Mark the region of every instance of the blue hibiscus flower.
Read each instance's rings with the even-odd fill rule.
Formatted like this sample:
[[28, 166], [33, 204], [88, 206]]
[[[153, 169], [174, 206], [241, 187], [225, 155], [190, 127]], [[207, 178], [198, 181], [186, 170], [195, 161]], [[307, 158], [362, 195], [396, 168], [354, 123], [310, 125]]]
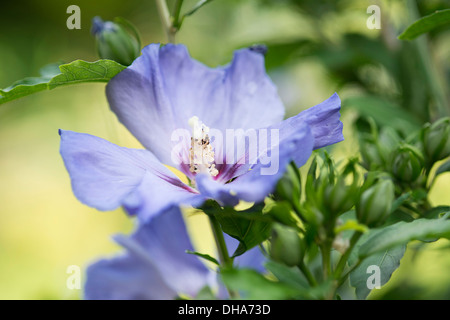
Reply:
[[[225, 298], [229, 295], [223, 286], [219, 284], [217, 273], [204, 265], [196, 255], [186, 254], [186, 250], [194, 250], [189, 238], [180, 209], [174, 206], [157, 216], [151, 222], [141, 223], [138, 228], [132, 236], [115, 236], [115, 241], [125, 248], [127, 252], [113, 258], [100, 260], [89, 266], [87, 270], [84, 294], [84, 298], [90, 300], [96, 299], [107, 300], [125, 300], [134, 299], [169, 300], [181, 296], [195, 297], [201, 289], [207, 286], [217, 292], [218, 297]], [[262, 265], [265, 259], [258, 248], [253, 248], [244, 255], [235, 258], [235, 266], [254, 268], [259, 271], [264, 271]], [[230, 248], [237, 245], [237, 241], [227, 236], [227, 243]]]
[[[162, 47], [158, 44], [151, 44], [143, 49], [142, 55], [109, 82], [106, 91], [111, 109], [134, 136], [141, 142], [145, 149], [131, 149], [120, 147], [102, 139], [91, 135], [60, 130], [61, 140], [61, 154], [71, 178], [74, 193], [81, 202], [101, 210], [112, 210], [122, 205], [130, 214], [137, 214], [142, 221], [147, 221], [173, 205], [190, 205], [198, 208], [206, 199], [214, 199], [222, 205], [235, 205], [240, 201], [259, 202], [272, 192], [290, 161], [294, 161], [300, 167], [305, 163], [314, 150], [343, 140], [339, 98], [336, 93], [320, 104], [283, 121], [284, 108], [274, 85], [265, 71], [263, 54], [257, 50], [245, 49], [236, 51], [230, 65], [212, 69], [191, 58], [185, 46], [169, 44]], [[166, 165], [177, 168], [189, 178], [190, 184], [183, 183]]]

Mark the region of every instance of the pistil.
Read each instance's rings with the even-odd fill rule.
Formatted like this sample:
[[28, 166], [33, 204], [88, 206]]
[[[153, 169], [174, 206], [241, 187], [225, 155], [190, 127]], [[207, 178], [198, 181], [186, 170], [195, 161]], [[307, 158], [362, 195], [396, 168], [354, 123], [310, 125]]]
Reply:
[[192, 116], [194, 117], [190, 118], [188, 124], [192, 129], [189, 170], [193, 173], [207, 173], [214, 177], [218, 175], [219, 171], [215, 168], [214, 159], [214, 152], [212, 147], [210, 143], [210, 139], [208, 134], [210, 129], [205, 125], [201, 122], [197, 116]]

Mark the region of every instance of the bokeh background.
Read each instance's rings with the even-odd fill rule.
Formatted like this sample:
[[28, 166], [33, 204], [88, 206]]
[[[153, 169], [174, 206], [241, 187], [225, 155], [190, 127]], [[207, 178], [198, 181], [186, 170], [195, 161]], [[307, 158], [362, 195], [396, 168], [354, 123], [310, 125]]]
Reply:
[[[326, 99], [334, 92], [338, 92], [343, 102], [342, 111], [346, 140], [331, 151], [337, 159], [358, 155], [353, 123], [362, 115], [373, 116], [380, 126], [391, 126], [406, 133], [437, 116], [438, 108], [421, 67], [416, 42], [402, 42], [395, 37], [412, 21], [437, 9], [450, 8], [450, 1], [434, 0], [421, 1], [395, 0], [388, 1], [362, 0], [347, 1], [315, 0], [216, 0], [186, 19], [176, 41], [187, 45], [193, 57], [212, 67], [229, 63], [234, 49], [261, 43], [268, 45], [267, 68], [286, 106], [288, 116], [295, 114]], [[110, 111], [104, 93], [105, 84], [85, 84], [65, 87], [32, 95], [0, 106], [0, 299], [77, 299], [82, 297], [82, 290], [69, 290], [66, 285], [68, 265], [78, 265], [83, 270], [91, 261], [117, 253], [121, 249], [111, 241], [111, 234], [132, 232], [134, 223], [120, 210], [113, 212], [99, 212], [81, 204], [72, 194], [69, 178], [59, 154], [58, 128], [89, 133], [128, 147], [140, 147], [138, 142], [131, 136]], [[97, 61], [93, 37], [90, 33], [91, 19], [98, 15], [107, 21], [119, 16], [130, 20], [140, 31], [143, 44], [166, 41], [153, 0], [49, 1], [20, 0], [3, 2], [0, 12], [0, 88], [6, 87], [15, 81], [30, 76], [37, 76], [42, 65], [60, 61], [68, 62], [78, 59]], [[370, 298], [450, 299], [450, 241], [442, 240], [425, 246], [412, 243], [389, 284], [371, 294]], [[443, 27], [424, 38], [437, 77], [445, 91], [450, 75], [450, 29]], [[430, 197], [433, 205], [450, 205], [450, 173], [440, 175]], [[209, 247], [206, 225], [200, 217], [190, 217], [188, 222], [195, 235], [195, 243], [206, 251]], [[367, 7], [372, 4], [380, 5], [382, 15], [382, 29], [373, 30], [366, 28]], [[67, 7], [73, 3], [81, 8], [81, 30], [66, 29]], [[184, 10], [194, 5], [196, 1], [186, 0]]]

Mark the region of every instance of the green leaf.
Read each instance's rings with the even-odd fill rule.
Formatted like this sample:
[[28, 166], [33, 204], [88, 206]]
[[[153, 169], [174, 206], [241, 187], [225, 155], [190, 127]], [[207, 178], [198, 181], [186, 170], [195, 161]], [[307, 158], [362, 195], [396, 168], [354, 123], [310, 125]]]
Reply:
[[411, 192], [406, 192], [400, 196], [393, 202], [392, 206], [391, 211], [394, 212], [404, 203], [411, 197]]
[[411, 194], [411, 199], [416, 202], [418, 202], [428, 197], [428, 191], [422, 188], [418, 188], [420, 189], [415, 189]]
[[438, 206], [431, 209], [424, 214], [423, 217], [427, 219], [437, 219], [442, 217], [442, 216], [448, 212], [450, 212], [450, 206]]
[[270, 260], [265, 263], [265, 268], [275, 276], [280, 282], [287, 283], [301, 290], [305, 289], [309, 287], [309, 285], [306, 279], [297, 267], [289, 267], [283, 264]]
[[374, 265], [380, 267], [380, 285], [382, 286], [388, 282], [392, 274], [399, 266], [406, 249], [406, 245], [401, 245], [385, 251], [377, 253], [367, 258], [354, 270], [350, 274], [350, 285], [355, 288], [355, 292], [358, 299], [365, 299], [371, 291], [367, 285], [367, 281], [371, 274], [372, 273], [367, 273], [368, 267]]
[[333, 283], [332, 281], [325, 281], [321, 283], [316, 286], [311, 287], [304, 276], [297, 267], [289, 267], [283, 264], [270, 260], [265, 263], [266, 269], [272, 273], [280, 282], [293, 287], [298, 290], [298, 295], [297, 299], [302, 298], [310, 300], [323, 300], [332, 287]]
[[193, 14], [202, 7], [207, 4], [213, 1], [214, 0], [200, 0], [193, 8], [183, 15], [185, 16], [189, 16]]
[[221, 225], [225, 232], [240, 241], [239, 245], [235, 251], [232, 256], [233, 258], [243, 254], [247, 251], [258, 245], [264, 241], [269, 238], [271, 229], [271, 223], [256, 221], [255, 220], [251, 221], [235, 217], [230, 218], [223, 218], [219, 219]]
[[269, 216], [262, 213], [263, 204], [258, 204], [246, 210], [241, 211], [237, 211], [233, 208], [228, 207], [222, 208], [217, 205], [208, 205], [203, 207], [203, 209], [206, 214], [213, 215], [219, 222], [223, 231], [240, 242], [238, 247], [232, 255], [233, 258], [242, 254], [269, 238], [271, 231], [272, 220]]
[[299, 218], [292, 212], [292, 207], [288, 202], [282, 201], [273, 201], [267, 203], [263, 210], [263, 213], [269, 215], [275, 221], [287, 226], [294, 228], [299, 231], [303, 230], [301, 229], [301, 222]]
[[446, 172], [450, 172], [450, 160], [446, 162], [441, 165], [437, 170], [435, 174], [435, 177], [441, 174]]
[[55, 63], [43, 67], [40, 71], [40, 77], [30, 77], [17, 81], [10, 86], [4, 89], [0, 89], [0, 104], [17, 99], [23, 96], [48, 89], [47, 83], [55, 76], [60, 73], [59, 67], [60, 63]]
[[204, 254], [188, 250], [184, 251], [189, 254], [192, 254], [198, 256], [219, 266], [220, 265], [218, 261], [214, 258], [207, 254]]
[[80, 60], [67, 64], [53, 64], [43, 67], [40, 72], [41, 76], [28, 78], [16, 82], [8, 88], [0, 90], [0, 104], [8, 102], [34, 93], [55, 88], [60, 86], [79, 83], [92, 82], [107, 82], [117, 74], [126, 68], [114, 61], [108, 60], [99, 60], [95, 62], [87, 62]]
[[414, 219], [410, 214], [403, 210], [403, 209], [400, 208], [391, 213], [384, 225], [385, 226], [392, 225], [399, 222], [410, 222], [414, 221]]
[[361, 115], [365, 117], [370, 117], [374, 119], [378, 125], [394, 128], [408, 134], [421, 128], [421, 122], [415, 116], [393, 103], [377, 96], [365, 95], [367, 96], [357, 96], [349, 98], [343, 101], [342, 105], [355, 110]]
[[217, 299], [209, 286], [206, 286], [202, 288], [195, 297], [195, 300], [215, 300]]
[[444, 9], [446, 10], [441, 10], [429, 15], [422, 18], [416, 21], [407, 28], [403, 33], [399, 35], [398, 39], [403, 40], [412, 40], [419, 36], [436, 28], [444, 25], [450, 23], [450, 9]]
[[423, 218], [410, 222], [400, 222], [379, 230], [368, 239], [359, 249], [359, 257], [364, 258], [379, 252], [383, 252], [397, 246], [405, 244], [413, 240], [420, 240], [425, 241], [436, 238], [450, 238], [450, 221], [444, 218], [432, 220]]
[[253, 300], [269, 300], [292, 299], [297, 297], [302, 294], [306, 294], [306, 292], [302, 292], [288, 284], [272, 281], [262, 275], [254, 270], [250, 269], [225, 269], [221, 271], [221, 276], [224, 283], [228, 288], [234, 291], [239, 291], [242, 295], [244, 299]]
[[60, 86], [79, 83], [92, 82], [107, 82], [120, 72], [126, 68], [126, 67], [114, 61], [105, 59], [94, 62], [88, 62], [80, 60], [77, 60], [71, 63], [62, 65], [60, 66], [61, 74], [56, 76], [48, 83], [49, 89], [53, 89]]
[[348, 266], [354, 266], [359, 263], [360, 263], [350, 274], [350, 285], [356, 289], [355, 293], [356, 293], [358, 299], [365, 299], [371, 291], [367, 286], [367, 281], [371, 274], [367, 272], [367, 268], [372, 265], [377, 265], [380, 269], [380, 286], [384, 285], [390, 278], [392, 274], [399, 266], [406, 249], [406, 245], [400, 245], [381, 252], [378, 252], [368, 257], [361, 258], [359, 253], [362, 246], [363, 246], [378, 234], [384, 230], [382, 229], [371, 229], [370, 231], [362, 235], [362, 236], [357, 243], [348, 260]]
[[[292, 62], [294, 62], [303, 57], [310, 55], [318, 45], [309, 39], [301, 39], [293, 41], [283, 42], [278, 41], [273, 43], [267, 43], [267, 53], [265, 59], [265, 65], [268, 70], [276, 68], [281, 66], [285, 66]], [[249, 47], [252, 44], [248, 44]]]

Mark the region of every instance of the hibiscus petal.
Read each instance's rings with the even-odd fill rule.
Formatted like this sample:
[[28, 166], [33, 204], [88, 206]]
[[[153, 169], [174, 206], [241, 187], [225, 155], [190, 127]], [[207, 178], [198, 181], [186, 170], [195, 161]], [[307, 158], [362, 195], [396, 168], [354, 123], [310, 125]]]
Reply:
[[[264, 55], [251, 49], [243, 49], [235, 51], [231, 64], [225, 68], [226, 74], [225, 78], [228, 95], [220, 112], [216, 122], [209, 126], [220, 129], [250, 129], [267, 127], [280, 121], [284, 118], [285, 110], [282, 101], [278, 95], [276, 87], [267, 75], [265, 70]], [[209, 112], [210, 108], [204, 111]]]
[[[316, 149], [336, 143], [344, 140], [342, 131], [344, 126], [340, 120], [340, 110], [341, 104], [339, 96], [335, 93], [329, 98], [323, 102], [277, 124], [256, 130], [254, 136], [258, 137], [258, 145], [264, 145], [270, 147], [277, 143], [282, 144], [298, 132], [306, 124], [310, 127], [314, 142], [314, 149]], [[243, 148], [235, 148], [236, 142], [225, 140], [225, 147], [219, 146], [219, 155], [226, 154], [224, 155], [236, 154], [235, 158], [236, 162], [224, 161], [225, 164], [216, 166], [220, 169], [220, 173], [217, 179], [218, 181], [225, 182], [239, 176], [249, 170], [265, 151], [265, 149], [250, 152], [252, 145], [248, 144]], [[298, 152], [294, 153], [292, 159], [296, 162], [299, 167], [303, 164], [304, 156], [302, 148], [298, 148]], [[278, 135], [276, 141], [271, 141], [271, 133], [274, 129]], [[262, 130], [268, 133], [260, 136]], [[245, 136], [252, 137], [251, 131]], [[221, 153], [222, 148], [227, 150]], [[239, 139], [243, 142], [243, 137]], [[257, 144], [254, 141], [253, 146]]]
[[167, 164], [173, 164], [170, 157], [172, 148], [171, 139], [171, 134], [177, 127], [170, 102], [165, 92], [164, 86], [164, 81], [159, 64], [159, 45], [154, 44], [145, 48], [142, 55], [134, 61], [132, 65], [113, 78], [107, 85], [106, 92], [111, 109], [115, 112], [119, 119], [128, 129], [147, 149], [151, 150], [160, 161]]
[[273, 191], [278, 181], [284, 173], [286, 167], [291, 161], [295, 161], [299, 167], [306, 163], [313, 150], [314, 140], [309, 126], [304, 122], [297, 125], [296, 132], [277, 143], [269, 144], [269, 149], [260, 154], [256, 164], [229, 183], [225, 184], [220, 183], [203, 174], [198, 175], [196, 181], [198, 190], [205, 196], [215, 199], [222, 205], [235, 206], [240, 199], [249, 202], [259, 202], [263, 201], [265, 197]]
[[[152, 179], [152, 188], [167, 188], [167, 184], [174, 184], [174, 187], [188, 193], [189, 187], [185, 186], [170, 170], [160, 163], [152, 153], [146, 150], [132, 149], [120, 147], [105, 140], [91, 135], [60, 130], [61, 140], [60, 151], [67, 169], [70, 175], [74, 194], [83, 203], [101, 210], [107, 211], [115, 209], [126, 202], [131, 208], [132, 200], [139, 196], [133, 193], [138, 192], [141, 198], [143, 190], [139, 189], [146, 180]], [[147, 192], [146, 197], [157, 198], [155, 193]], [[163, 209], [159, 204], [154, 207]], [[135, 201], [133, 207], [139, 206]]]
[[84, 298], [88, 300], [153, 300], [162, 299], [166, 300], [175, 298], [177, 293], [165, 283], [158, 270], [150, 263], [132, 254], [127, 253], [126, 255], [114, 258], [109, 260], [103, 259], [90, 266], [87, 270], [87, 279], [84, 292]]
[[137, 215], [140, 220], [144, 221], [148, 221], [161, 212], [173, 205], [180, 205], [198, 207], [207, 199], [197, 191], [186, 185], [176, 178], [167, 177], [163, 178], [147, 172], [144, 176], [141, 183], [131, 195], [124, 199], [123, 204], [128, 213], [133, 215]]
[[299, 124], [305, 122], [310, 126], [314, 139], [314, 149], [318, 149], [344, 140], [342, 131], [344, 126], [340, 120], [340, 115], [341, 101], [336, 92], [331, 97], [315, 106], [305, 110], [297, 115], [287, 119], [278, 125], [273, 126], [273, 128], [280, 128], [280, 136], [282, 140], [284, 136], [287, 136], [294, 132]]
[[196, 61], [190, 57], [185, 46], [168, 44], [160, 48], [159, 44], [153, 44], [144, 48], [141, 56], [128, 68], [112, 79], [107, 85], [107, 95], [111, 108], [117, 115], [119, 119], [142, 144], [151, 151], [165, 164], [174, 165], [170, 155], [175, 144], [170, 140], [174, 129], [189, 129], [188, 121], [193, 115], [197, 116], [209, 127], [221, 130], [233, 128], [258, 128], [268, 126], [281, 121], [285, 112], [275, 87], [265, 72], [263, 55], [249, 49], [238, 50], [235, 54], [232, 62], [229, 66], [212, 69]]
[[115, 239], [128, 250], [126, 254], [109, 260], [101, 260], [88, 268], [85, 290], [87, 299], [173, 299], [180, 293], [195, 296], [201, 288], [207, 285], [216, 286], [215, 274], [207, 269], [196, 256], [187, 254], [185, 250], [193, 250], [180, 210], [176, 207], [172, 207], [148, 223], [140, 225], [134, 235], [129, 238], [122, 236]]

